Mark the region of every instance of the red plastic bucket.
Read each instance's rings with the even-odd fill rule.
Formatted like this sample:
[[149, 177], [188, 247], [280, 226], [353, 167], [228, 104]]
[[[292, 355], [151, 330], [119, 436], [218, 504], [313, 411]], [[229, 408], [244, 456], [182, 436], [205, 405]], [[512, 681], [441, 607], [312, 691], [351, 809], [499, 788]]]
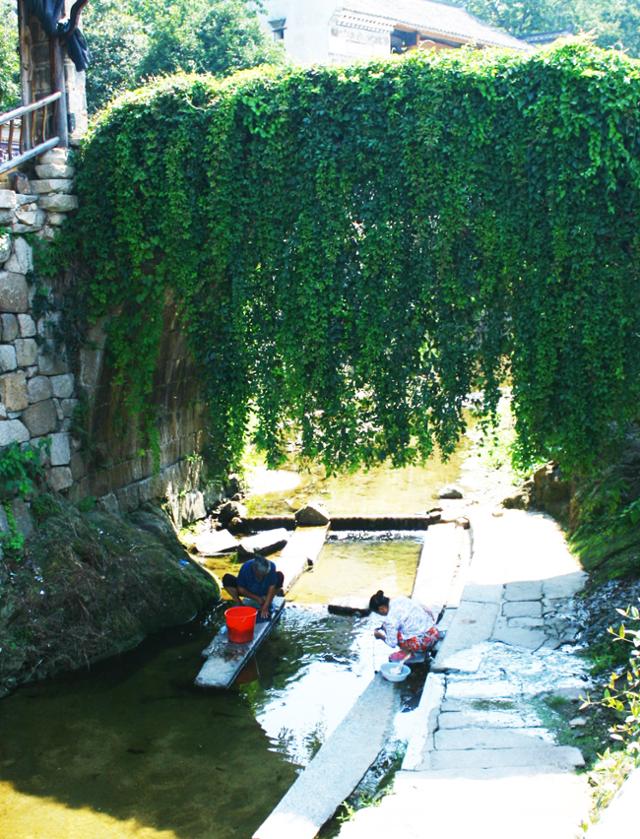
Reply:
[[240, 606], [229, 608], [225, 613], [225, 617], [229, 639], [233, 643], [243, 644], [249, 642], [253, 639], [257, 614], [257, 609], [252, 607]]

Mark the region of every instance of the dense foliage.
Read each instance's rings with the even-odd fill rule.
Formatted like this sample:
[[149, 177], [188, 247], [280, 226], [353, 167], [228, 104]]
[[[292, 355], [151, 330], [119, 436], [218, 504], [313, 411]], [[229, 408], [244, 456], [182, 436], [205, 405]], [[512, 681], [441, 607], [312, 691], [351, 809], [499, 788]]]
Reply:
[[16, 107], [19, 103], [19, 88], [18, 79], [19, 67], [16, 5], [12, 0], [0, 0], [0, 112]]
[[484, 21], [519, 36], [525, 36], [536, 33], [567, 31], [576, 34], [583, 32], [590, 34], [599, 46], [626, 50], [632, 56], [640, 56], [640, 0], [467, 0], [463, 4], [467, 9]]
[[284, 52], [262, 30], [258, 21], [258, 4], [252, 0], [177, 0], [169, 4], [136, 0], [93, 0], [87, 7], [84, 23], [92, 55], [92, 65], [87, 77], [87, 94], [90, 112], [97, 110], [116, 94], [140, 84], [144, 78], [178, 71], [203, 72], [226, 75], [235, 71], [281, 60]]
[[74, 229], [85, 233], [74, 247], [89, 270], [81, 288], [94, 318], [111, 311], [110, 342], [115, 368], [125, 387], [128, 409], [150, 420], [148, 404], [166, 295], [173, 295], [200, 365], [212, 415], [212, 452], [228, 463], [241, 452], [251, 410], [255, 411], [254, 437], [275, 457], [292, 425], [300, 430], [305, 452], [333, 465], [369, 464], [390, 457], [398, 464], [430, 454], [434, 443], [449, 453], [465, 424], [463, 409], [475, 390], [482, 413], [491, 415], [506, 376], [511, 378], [522, 456], [553, 456], [574, 467], [592, 461], [612, 433], [637, 412], [640, 381], [639, 187], [640, 183], [640, 74], [635, 62], [579, 44], [529, 56], [460, 51], [446, 55], [423, 54], [356, 67], [246, 73], [225, 82], [183, 76], [127, 96], [104, 115], [84, 149], [79, 181], [81, 209]]

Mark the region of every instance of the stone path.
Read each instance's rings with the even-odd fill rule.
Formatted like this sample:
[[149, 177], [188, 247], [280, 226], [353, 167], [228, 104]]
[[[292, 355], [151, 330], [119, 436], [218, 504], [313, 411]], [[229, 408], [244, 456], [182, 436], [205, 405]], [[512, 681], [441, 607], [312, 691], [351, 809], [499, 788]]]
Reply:
[[362, 810], [340, 830], [340, 839], [353, 839], [398, 836], [410, 839], [441, 832], [452, 837], [465, 837], [573, 839], [588, 810], [587, 782], [574, 771], [584, 763], [578, 749], [558, 745], [540, 713], [542, 695], [549, 694], [575, 698], [588, 689], [583, 662], [562, 644], [572, 641], [572, 598], [584, 583], [585, 576], [568, 550], [558, 526], [544, 515], [511, 510], [496, 518], [486, 508], [478, 507], [475, 512], [466, 511], [471, 518], [473, 553], [458, 606], [447, 609], [448, 632], [428, 678], [417, 715], [419, 722], [392, 790], [377, 807]]

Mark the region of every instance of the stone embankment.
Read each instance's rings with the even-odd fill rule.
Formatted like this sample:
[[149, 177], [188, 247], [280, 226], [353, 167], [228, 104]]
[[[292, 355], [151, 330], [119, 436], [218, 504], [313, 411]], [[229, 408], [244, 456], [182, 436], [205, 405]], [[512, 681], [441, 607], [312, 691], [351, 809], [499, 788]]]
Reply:
[[[121, 389], [108, 363], [107, 331], [104, 322], [91, 326], [85, 336], [73, 335], [84, 342], [72, 356], [66, 345], [62, 294], [34, 274], [34, 240], [51, 241], [78, 204], [74, 180], [75, 170], [67, 149], [56, 148], [41, 156], [30, 177], [22, 173], [3, 179], [0, 190], [0, 447], [47, 442], [48, 452], [43, 458], [48, 488], [75, 501], [91, 496], [103, 510], [116, 514], [129, 512], [152, 500], [165, 499], [175, 523], [200, 518], [217, 496], [217, 488], [208, 486], [198, 454], [203, 445], [208, 414], [200, 394], [197, 374], [171, 299], [167, 299], [163, 336], [152, 400], [157, 415], [158, 449], [153, 456], [134, 421], [121, 421]], [[26, 536], [31, 529], [28, 505], [16, 499], [13, 514]], [[0, 511], [0, 529], [7, 525]]]
[[51, 450], [47, 462], [47, 480], [52, 490], [66, 490], [85, 473], [83, 464], [70, 433], [73, 414], [77, 404], [75, 379], [64, 353], [54, 348], [54, 339], [59, 319], [56, 313], [39, 314], [42, 300], [37, 298], [37, 287], [32, 283], [33, 251], [26, 236], [31, 235], [50, 240], [71, 211], [77, 207], [77, 198], [72, 194], [74, 169], [68, 163], [66, 150], [54, 149], [41, 156], [35, 179], [17, 178], [17, 190], [0, 189], [0, 448], [13, 443], [35, 443], [48, 438]]

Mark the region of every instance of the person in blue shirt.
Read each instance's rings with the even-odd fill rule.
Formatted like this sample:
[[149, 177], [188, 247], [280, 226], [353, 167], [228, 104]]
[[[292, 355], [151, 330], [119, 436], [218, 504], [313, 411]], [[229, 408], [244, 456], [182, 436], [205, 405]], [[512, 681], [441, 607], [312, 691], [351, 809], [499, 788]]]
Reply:
[[283, 587], [284, 577], [283, 573], [276, 570], [275, 564], [262, 555], [256, 554], [253, 558], [245, 562], [241, 567], [237, 577], [229, 573], [225, 574], [222, 580], [223, 586], [237, 604], [242, 604], [242, 598], [252, 601], [250, 605], [255, 605], [262, 619], [268, 619], [274, 595]]

